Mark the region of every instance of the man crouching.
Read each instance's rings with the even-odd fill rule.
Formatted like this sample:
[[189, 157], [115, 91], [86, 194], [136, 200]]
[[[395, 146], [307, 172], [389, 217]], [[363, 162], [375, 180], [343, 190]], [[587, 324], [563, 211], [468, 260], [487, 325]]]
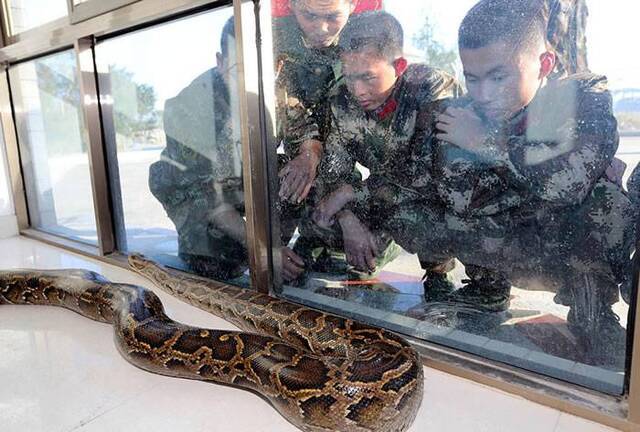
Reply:
[[[463, 262], [499, 270], [512, 281], [535, 278], [545, 280], [557, 290], [555, 301], [569, 307], [567, 321], [570, 328], [586, 348], [592, 361], [605, 362], [613, 355], [624, 355], [626, 333], [611, 307], [618, 299], [619, 286], [627, 276], [633, 236], [632, 214], [629, 200], [621, 186], [607, 175], [618, 146], [617, 124], [613, 114], [611, 97], [605, 77], [584, 73], [553, 81], [547, 80], [557, 63], [555, 53], [547, 46], [543, 2], [539, 0], [482, 0], [466, 16], [459, 30], [459, 46], [469, 97], [457, 101], [437, 118], [437, 155], [435, 167], [439, 193], [451, 211], [476, 229], [460, 234], [456, 254]], [[476, 302], [484, 295], [482, 289], [459, 293], [461, 301]]]
[[[387, 228], [388, 212], [406, 198], [402, 188], [388, 193], [380, 190], [388, 178], [405, 177], [413, 152], [413, 137], [417, 127], [418, 112], [437, 100], [453, 96], [458, 87], [454, 79], [445, 73], [424, 65], [409, 65], [403, 56], [403, 30], [396, 18], [386, 12], [372, 12], [352, 17], [342, 33], [339, 42], [345, 85], [338, 88], [330, 97], [331, 125], [317, 186], [324, 197], [316, 207], [313, 218], [319, 233], [339, 243], [343, 243], [348, 260], [356, 270], [366, 273], [374, 272], [396, 255], [389, 253], [392, 238], [404, 247], [405, 242]], [[446, 275], [441, 269], [450, 269], [453, 261], [449, 256], [419, 255], [424, 270], [437, 270], [442, 277], [442, 283], [447, 284]], [[371, 175], [364, 181], [352, 175], [356, 162], [368, 169]], [[373, 198], [382, 195], [394, 202], [389, 206], [375, 205]]]

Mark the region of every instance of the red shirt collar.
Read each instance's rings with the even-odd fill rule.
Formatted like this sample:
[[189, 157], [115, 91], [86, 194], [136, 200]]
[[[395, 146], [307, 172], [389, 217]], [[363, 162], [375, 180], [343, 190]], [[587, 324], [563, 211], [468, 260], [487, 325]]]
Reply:
[[394, 113], [398, 106], [398, 104], [393, 94], [392, 94], [390, 98], [382, 105], [373, 111], [372, 115], [380, 121], [384, 120]]

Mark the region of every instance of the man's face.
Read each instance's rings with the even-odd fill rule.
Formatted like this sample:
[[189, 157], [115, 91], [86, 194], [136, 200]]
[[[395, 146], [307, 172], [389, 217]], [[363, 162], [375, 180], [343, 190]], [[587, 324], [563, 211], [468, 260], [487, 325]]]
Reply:
[[315, 48], [322, 48], [330, 46], [336, 41], [340, 33], [346, 24], [350, 15], [353, 10], [352, 4], [350, 0], [296, 0], [291, 2], [292, 9], [295, 17], [305, 36], [305, 40]]
[[345, 53], [341, 56], [343, 67], [343, 74], [350, 92], [358, 102], [363, 109], [367, 111], [372, 111], [382, 106], [391, 94], [397, 79], [395, 66], [372, 49], [366, 48], [360, 51]]
[[476, 49], [462, 49], [460, 53], [469, 94], [477, 108], [489, 119], [498, 121], [508, 119], [531, 102], [542, 84], [541, 61], [535, 50], [529, 50], [514, 54], [514, 48], [507, 43], [499, 41], [488, 46]]

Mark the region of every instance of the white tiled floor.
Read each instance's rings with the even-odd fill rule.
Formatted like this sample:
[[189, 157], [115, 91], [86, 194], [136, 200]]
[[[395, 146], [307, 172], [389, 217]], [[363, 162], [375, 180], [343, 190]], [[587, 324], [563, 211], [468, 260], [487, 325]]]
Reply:
[[[176, 431], [185, 432], [297, 431], [262, 399], [248, 392], [227, 387], [154, 375], [135, 368], [122, 359], [114, 347], [110, 326], [90, 321], [62, 308], [0, 306], [0, 429], [4, 432], [31, 432]], [[467, 432], [595, 432], [612, 430], [483, 386], [430, 369], [425, 369], [425, 397], [418, 416], [410, 431]], [[145, 280], [125, 270], [86, 259], [28, 239], [12, 238], [0, 241], [0, 269], [21, 268], [85, 268], [99, 272], [112, 280], [150, 286]], [[156, 289], [171, 317], [179, 321], [206, 327], [234, 328], [220, 319], [173, 299]]]

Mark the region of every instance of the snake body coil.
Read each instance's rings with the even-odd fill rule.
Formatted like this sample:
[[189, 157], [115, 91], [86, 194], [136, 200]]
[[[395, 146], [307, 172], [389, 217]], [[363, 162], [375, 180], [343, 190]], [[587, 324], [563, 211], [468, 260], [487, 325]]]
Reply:
[[253, 390], [265, 396], [285, 418], [304, 431], [379, 432], [405, 431], [413, 421], [422, 400], [423, 374], [420, 358], [405, 340], [384, 330], [311, 309], [263, 294], [186, 275], [164, 268], [139, 256], [131, 256], [129, 262], [132, 268], [172, 295], [221, 317], [238, 326], [243, 332], [203, 329], [180, 324], [168, 318], [158, 297], [152, 292], [139, 286], [111, 283], [96, 273], [79, 270], [40, 271], [36, 270], [0, 271], [0, 304], [24, 304], [61, 306], [75, 311], [88, 318], [113, 325], [118, 349], [129, 362], [143, 369], [159, 374], [222, 383]]

